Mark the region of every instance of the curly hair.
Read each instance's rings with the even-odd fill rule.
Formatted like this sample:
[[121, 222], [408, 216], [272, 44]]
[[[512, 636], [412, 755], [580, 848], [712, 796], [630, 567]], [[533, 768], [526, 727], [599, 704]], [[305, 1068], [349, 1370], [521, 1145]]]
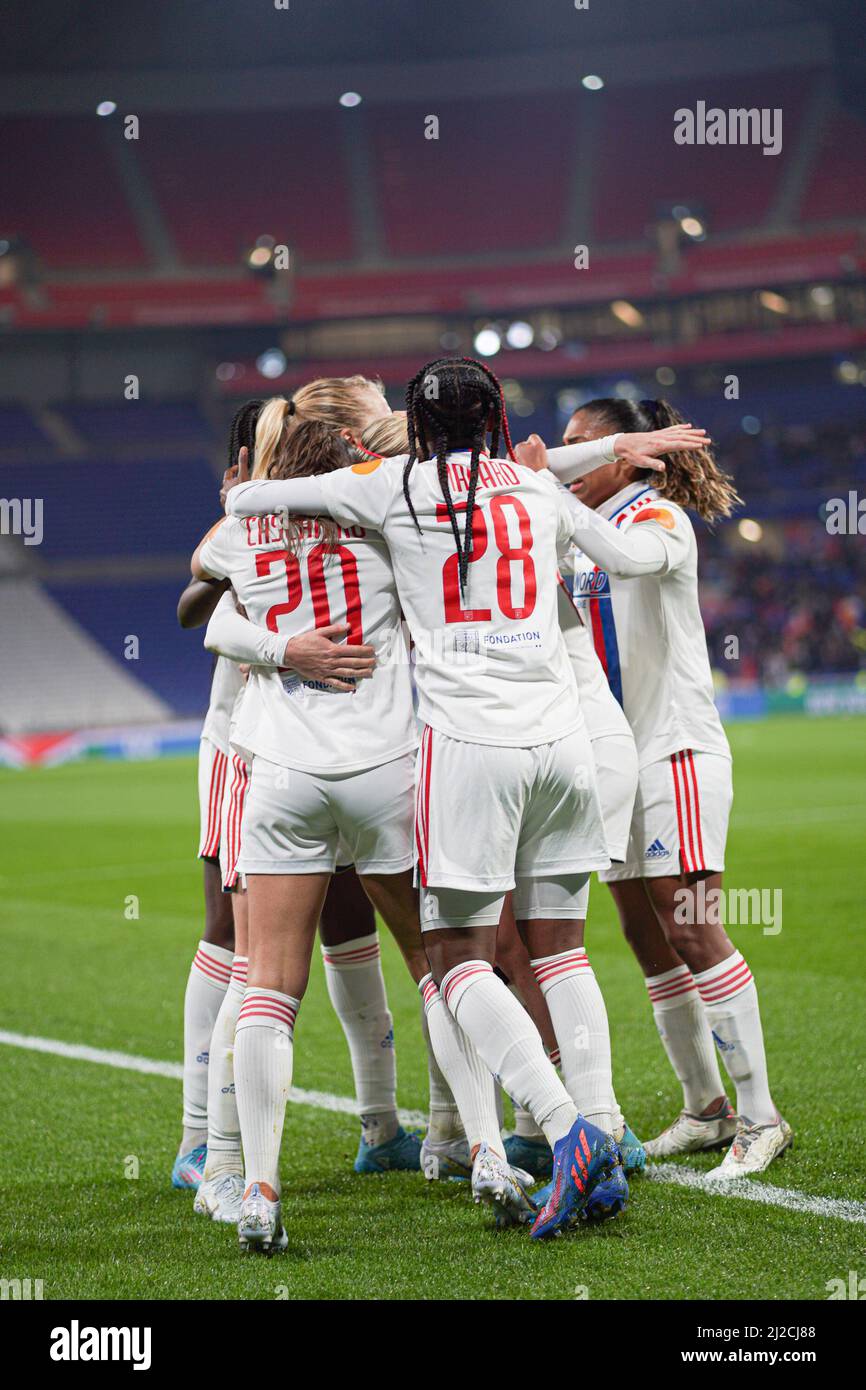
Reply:
[[[732, 478], [717, 465], [712, 449], [708, 448], [678, 452], [663, 456], [667, 471], [662, 475], [652, 474], [653, 485], [659, 493], [677, 504], [692, 510], [708, 522], [730, 516], [735, 507], [743, 503]], [[638, 401], [622, 398], [597, 398], [580, 406], [580, 412], [594, 417], [611, 433], [619, 432], [628, 433], [653, 431], [686, 422], [684, 418], [668, 401], [646, 399]]]

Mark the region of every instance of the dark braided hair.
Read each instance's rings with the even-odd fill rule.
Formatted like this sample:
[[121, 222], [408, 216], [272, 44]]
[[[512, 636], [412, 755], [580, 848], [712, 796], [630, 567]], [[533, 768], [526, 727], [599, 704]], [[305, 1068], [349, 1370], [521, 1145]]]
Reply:
[[229, 442], [229, 469], [237, 465], [240, 448], [245, 447], [249, 450], [250, 471], [252, 471], [255, 442], [256, 425], [260, 411], [266, 402], [262, 399], [250, 399], [237, 410], [231, 424]]
[[[516, 463], [500, 382], [484, 364], [469, 358], [444, 358], [428, 363], [407, 383], [406, 400], [408, 457], [403, 476], [404, 497], [417, 530], [421, 530], [410, 493], [410, 476], [416, 461], [435, 456], [439, 482], [448, 511], [458, 557], [460, 591], [465, 591], [473, 540], [473, 522], [480, 458], [490, 432], [490, 450], [492, 457], [498, 454], [500, 437], [504, 438], [509, 457]], [[471, 451], [470, 475], [467, 499], [465, 531], [461, 537], [447, 473], [447, 454], [468, 446]]]

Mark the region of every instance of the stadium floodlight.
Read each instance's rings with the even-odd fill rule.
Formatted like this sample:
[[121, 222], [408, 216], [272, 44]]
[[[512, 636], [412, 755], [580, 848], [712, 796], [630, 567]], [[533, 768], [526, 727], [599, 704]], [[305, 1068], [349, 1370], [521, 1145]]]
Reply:
[[117, 110], [117, 106], [116, 102], [109, 100], [104, 100], [99, 102], [96, 108], [96, 114], [101, 117], [107, 117], [111, 115]]
[[501, 349], [501, 338], [497, 329], [493, 326], [487, 326], [477, 333], [474, 340], [474, 349], [480, 356], [489, 357], [496, 355]]
[[268, 379], [275, 379], [279, 377], [286, 371], [287, 359], [284, 353], [279, 348], [273, 348], [265, 351], [256, 359], [256, 367], [260, 374]]
[[547, 325], [540, 330], [538, 337], [538, 346], [544, 351], [553, 351], [560, 345], [562, 337], [561, 332], [555, 326]]
[[615, 318], [626, 326], [632, 328], [638, 328], [644, 325], [644, 317], [641, 311], [631, 302], [624, 300], [614, 300], [610, 306], [611, 312]]
[[790, 303], [785, 297], [775, 292], [769, 291], [762, 291], [759, 295], [759, 301], [763, 307], [774, 313], [781, 314], [789, 313], [790, 308]]
[[513, 349], [525, 349], [532, 345], [534, 338], [534, 330], [531, 324], [525, 321], [514, 321], [508, 328], [506, 332], [506, 344]]
[[747, 518], [742, 518], [738, 524], [738, 533], [745, 540], [752, 543], [756, 543], [760, 542], [763, 536], [763, 529], [759, 522], [753, 519]]
[[354, 108], [361, 104], [362, 98], [358, 92], [350, 91], [342, 93], [339, 99], [339, 104], [345, 108]]
[[834, 291], [831, 286], [821, 285], [816, 285], [810, 289], [809, 294], [812, 301], [815, 305], [821, 308], [828, 308], [833, 306], [835, 298]]
[[592, 91], [597, 91], [604, 88], [604, 80], [599, 75], [593, 74], [587, 74], [581, 80], [582, 86], [586, 89]]
[[702, 239], [706, 234], [705, 227], [702, 221], [696, 217], [689, 215], [680, 220], [680, 226], [683, 233], [691, 239], [696, 240]]

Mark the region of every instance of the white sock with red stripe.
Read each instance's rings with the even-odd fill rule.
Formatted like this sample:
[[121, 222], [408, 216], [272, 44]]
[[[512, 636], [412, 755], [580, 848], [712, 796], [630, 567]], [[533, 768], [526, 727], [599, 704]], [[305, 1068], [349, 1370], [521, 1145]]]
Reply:
[[286, 1106], [292, 1078], [293, 1056], [293, 1030], [299, 1004], [297, 999], [274, 990], [253, 986], [246, 989], [236, 1025], [234, 1063], [237, 1102], [245, 1164], [245, 1184], [265, 1183], [280, 1194], [279, 1161]]
[[[464, 1131], [471, 1149], [486, 1141], [500, 1156], [504, 1156], [493, 1077], [467, 1036], [446, 1007], [432, 975], [428, 974], [419, 983], [423, 1004], [424, 1028], [432, 1047], [429, 1138], [434, 1141], [445, 1141], [459, 1137]], [[441, 1077], [443, 1085], [434, 1092], [434, 1067]]]
[[396, 1104], [396, 1064], [393, 1033], [393, 1018], [388, 1008], [378, 935], [374, 933], [334, 946], [321, 945], [329, 998], [343, 1029], [349, 1049], [364, 1140], [371, 1145], [387, 1142], [399, 1129]]
[[608, 1020], [602, 993], [583, 947], [531, 960], [532, 969], [547, 1004], [560, 1050], [565, 1087], [580, 1112], [588, 1120], [607, 1133], [612, 1133], [611, 1100], [612, 1096], [611, 1051]]
[[248, 959], [236, 954], [233, 959], [230, 983], [226, 991], [215, 1022], [211, 1038], [208, 1083], [208, 1143], [204, 1180], [210, 1180], [228, 1173], [243, 1173], [242, 1149], [234, 1081], [234, 1047], [236, 1024], [246, 988]]
[[531, 1019], [490, 965], [482, 960], [472, 960], [452, 968], [442, 979], [441, 993], [449, 1010], [470, 1039], [479, 1055], [510, 1096], [530, 1112], [552, 1146], [569, 1131], [577, 1115], [576, 1109], [546, 1053], [540, 1036]]
[[684, 1107], [690, 1114], [699, 1115], [713, 1103], [725, 1094], [716, 1056], [709, 1021], [690, 970], [685, 964], [659, 975], [645, 979], [658, 1032], [672, 1067], [683, 1087]]
[[184, 1006], [183, 1123], [184, 1130], [179, 1152], [185, 1154], [207, 1140], [208, 1064], [212, 1031], [230, 978], [233, 952], [201, 940], [191, 966], [186, 988]]
[[[544, 1134], [528, 1110], [513, 1101], [514, 1111], [514, 1133], [520, 1137], [528, 1139], [544, 1139]], [[549, 1058], [552, 1063], [561, 1074], [561, 1055], [558, 1047], [548, 1053]]]
[[764, 1043], [757, 992], [750, 969], [738, 950], [710, 969], [694, 976], [716, 1043], [727, 1071], [736, 1086], [738, 1114], [759, 1125], [776, 1123], [779, 1115], [770, 1095]]

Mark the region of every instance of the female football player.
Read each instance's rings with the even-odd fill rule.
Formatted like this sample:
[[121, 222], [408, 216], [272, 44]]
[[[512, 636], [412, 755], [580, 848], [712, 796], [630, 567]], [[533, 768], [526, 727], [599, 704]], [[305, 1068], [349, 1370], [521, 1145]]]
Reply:
[[[792, 1131], [777, 1109], [770, 1093], [756, 986], [747, 964], [727, 935], [718, 910], [732, 788], [730, 749], [717, 712], [698, 599], [696, 539], [685, 507], [708, 521], [727, 516], [739, 500], [730, 478], [719, 469], [708, 447], [670, 455], [661, 481], [621, 457], [574, 483], [577, 544], [588, 560], [579, 580], [597, 651], [634, 734], [639, 760], [639, 783], [625, 861], [599, 874], [610, 884], [625, 934], [643, 969], [660, 1036], [684, 1090], [684, 1111], [646, 1150], [654, 1157], [720, 1146], [734, 1131], [734, 1142], [710, 1177], [723, 1179], [762, 1171], [791, 1143]], [[666, 402], [607, 399], [591, 401], [573, 414], [565, 434], [566, 443], [585, 443], [617, 430], [626, 434], [679, 424], [681, 417]], [[712, 1045], [713, 1038], [737, 1090], [737, 1115], [734, 1119], [722, 1085]], [[537, 438], [521, 449], [522, 462], [543, 467], [544, 449]]]
[[[293, 673], [252, 667], [233, 742], [252, 759], [252, 780], [242, 828], [241, 862], [249, 895], [249, 981], [236, 1023], [234, 1065], [247, 1183], [237, 1230], [245, 1249], [283, 1249], [287, 1243], [280, 1212], [278, 1164], [285, 1105], [291, 1077], [293, 1023], [307, 982], [311, 947], [324, 896], [341, 847], [356, 866], [367, 893], [389, 925], [417, 982], [428, 972], [411, 884], [415, 722], [399, 611], [382, 538], [358, 526], [339, 528], [334, 523], [266, 516], [261, 522], [228, 518], [208, 535], [192, 559], [197, 577], [228, 578], [252, 620], [274, 632], [287, 614], [300, 623], [330, 622], [332, 612], [344, 612], [353, 637], [390, 652], [371, 680], [352, 684], [347, 692], [300, 680]], [[285, 433], [270, 466], [271, 475], [342, 468], [357, 457], [331, 427], [311, 422]], [[463, 1073], [454, 1079], [455, 1055], [436, 1052], [459, 1105], [465, 1072], [485, 1073], [479, 1058], [457, 1058]], [[443, 1030], [455, 1035], [460, 1031], [446, 1019]]]

